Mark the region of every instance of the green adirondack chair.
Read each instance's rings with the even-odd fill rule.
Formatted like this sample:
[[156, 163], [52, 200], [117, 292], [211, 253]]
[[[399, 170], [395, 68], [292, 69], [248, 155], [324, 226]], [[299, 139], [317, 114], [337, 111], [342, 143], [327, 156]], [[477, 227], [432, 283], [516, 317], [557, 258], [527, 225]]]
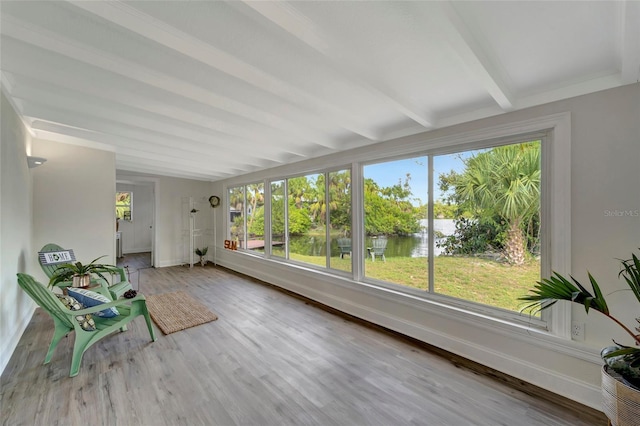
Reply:
[[[49, 279], [51, 277], [60, 264], [76, 262], [75, 254], [72, 249], [65, 249], [54, 243], [50, 243], [43, 246], [38, 255], [40, 266]], [[128, 282], [126, 274], [123, 268], [117, 268], [118, 272], [117, 276], [118, 280], [114, 285], [97, 278], [92, 278], [92, 283], [99, 284], [104, 288], [94, 290], [114, 300], [122, 296], [124, 293], [132, 288], [131, 284]], [[67, 287], [71, 286], [71, 282], [67, 283], [57, 284], [61, 287]], [[50, 256], [55, 253], [57, 256]]]
[[351, 238], [338, 238], [337, 240], [337, 244], [339, 248], [340, 252], [340, 258], [344, 258], [344, 254], [348, 254], [350, 257], [352, 253], [351, 240]]
[[[138, 316], [144, 316], [152, 341], [156, 341], [155, 335], [144, 297], [140, 292], [136, 297], [129, 299], [122, 299], [80, 310], [73, 311], [67, 308], [49, 288], [37, 281], [28, 274], [18, 273], [18, 282], [21, 288], [42, 308], [52, 317], [55, 327], [54, 334], [43, 364], [49, 363], [56, 347], [62, 338], [75, 330], [75, 339], [70, 371], [70, 378], [78, 374], [84, 352], [96, 342], [116, 331], [121, 330], [130, 322]], [[94, 331], [85, 331], [75, 317], [89, 314], [93, 314], [110, 307], [116, 307], [120, 315], [110, 318], [104, 318], [93, 315], [96, 328]]]
[[384, 253], [386, 249], [387, 243], [387, 237], [379, 237], [372, 239], [372, 243], [373, 247], [368, 247], [367, 249], [373, 261], [375, 261], [376, 256], [381, 257], [386, 263], [386, 259]]

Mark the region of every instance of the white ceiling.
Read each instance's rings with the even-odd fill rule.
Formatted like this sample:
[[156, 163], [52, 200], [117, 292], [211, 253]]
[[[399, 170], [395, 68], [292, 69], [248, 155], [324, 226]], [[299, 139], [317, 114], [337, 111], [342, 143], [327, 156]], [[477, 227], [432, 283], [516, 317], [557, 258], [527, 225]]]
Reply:
[[583, 94], [637, 82], [640, 78], [640, 2], [497, 2], [307, 1], [303, 2], [249, 1], [68, 1], [1, 1], [1, 67], [3, 88], [35, 137], [115, 151], [117, 170], [215, 181], [228, 177]]

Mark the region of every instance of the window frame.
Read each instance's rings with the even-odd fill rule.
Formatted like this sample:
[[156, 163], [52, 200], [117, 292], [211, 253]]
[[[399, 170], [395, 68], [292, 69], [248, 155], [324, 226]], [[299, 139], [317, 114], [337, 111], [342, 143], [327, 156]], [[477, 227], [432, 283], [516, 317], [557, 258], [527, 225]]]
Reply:
[[[476, 141], [462, 145], [457, 145], [411, 153], [410, 154], [360, 163], [362, 173], [361, 188], [364, 184], [364, 168], [369, 165], [379, 164], [423, 156], [427, 158], [428, 212], [428, 237], [430, 253], [434, 247], [435, 241], [433, 221], [434, 217], [433, 212], [434, 201], [433, 197], [435, 180], [433, 166], [434, 157], [515, 144], [536, 140], [540, 140], [541, 148], [541, 173], [543, 177], [549, 165], [545, 163], [545, 150], [549, 149], [549, 136], [547, 131], [522, 134], [515, 134], [511, 136], [494, 139]], [[364, 261], [362, 268], [363, 273], [361, 282], [381, 286], [394, 291], [400, 291], [421, 298], [432, 300], [466, 310], [507, 320], [513, 322], [522, 323], [539, 328], [546, 328], [550, 316], [544, 311], [541, 319], [522, 315], [514, 311], [494, 306], [484, 304], [435, 292], [435, 256], [428, 256], [427, 260], [428, 284], [428, 291], [366, 276], [364, 272]], [[541, 277], [548, 276], [544, 273], [550, 270], [549, 266], [550, 260], [543, 255], [541, 259]], [[543, 188], [541, 187], [540, 203], [541, 207], [541, 219], [543, 216], [543, 206], [549, 202], [544, 199]], [[366, 232], [364, 226], [364, 207], [360, 232], [364, 241]], [[542, 231], [541, 239], [545, 238], [544, 231]], [[363, 253], [364, 245], [359, 251]], [[547, 179], [543, 179], [543, 187]]]

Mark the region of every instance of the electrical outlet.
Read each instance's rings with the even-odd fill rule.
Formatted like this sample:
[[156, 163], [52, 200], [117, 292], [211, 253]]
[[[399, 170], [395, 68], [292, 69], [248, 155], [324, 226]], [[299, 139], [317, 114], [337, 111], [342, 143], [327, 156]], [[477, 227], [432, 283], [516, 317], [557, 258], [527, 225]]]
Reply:
[[573, 340], [585, 341], [585, 323], [576, 322], [572, 322], [571, 331], [571, 336]]

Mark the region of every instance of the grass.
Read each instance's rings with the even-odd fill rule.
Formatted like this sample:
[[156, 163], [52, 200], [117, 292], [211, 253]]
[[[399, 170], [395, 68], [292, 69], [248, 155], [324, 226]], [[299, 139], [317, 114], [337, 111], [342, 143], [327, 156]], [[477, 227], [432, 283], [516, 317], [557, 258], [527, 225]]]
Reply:
[[[459, 257], [443, 256], [436, 257], [434, 262], [435, 292], [440, 294], [514, 311], [518, 311], [523, 305], [517, 298], [526, 294], [540, 278], [540, 262], [534, 259], [521, 266], [513, 266], [491, 260], [473, 257]], [[369, 257], [365, 261], [365, 276], [414, 288], [428, 290], [428, 266], [426, 258], [413, 258], [398, 257], [387, 258], [385, 263], [378, 259], [373, 263]], [[291, 253], [291, 259], [325, 267], [325, 258], [318, 256], [306, 256]], [[351, 260], [346, 255], [345, 258], [331, 257], [331, 268], [347, 271], [351, 271]]]

